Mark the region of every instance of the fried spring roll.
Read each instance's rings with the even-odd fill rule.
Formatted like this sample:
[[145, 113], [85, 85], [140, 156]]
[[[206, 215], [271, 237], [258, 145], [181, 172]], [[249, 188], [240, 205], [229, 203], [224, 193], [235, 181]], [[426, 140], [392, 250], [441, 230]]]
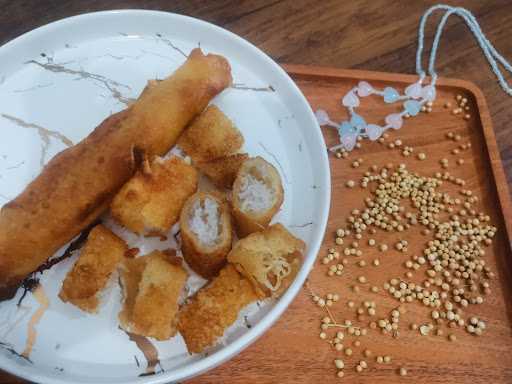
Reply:
[[225, 329], [235, 322], [241, 309], [258, 299], [250, 282], [238, 272], [232, 265], [227, 264], [220, 272], [208, 285], [200, 289], [180, 310], [178, 317], [178, 329], [184, 339], [190, 353], [200, 353], [206, 348], [215, 344], [224, 333]]
[[182, 250], [184, 258], [190, 267], [197, 273], [206, 278], [210, 278], [216, 275], [226, 262], [226, 256], [231, 249], [232, 239], [232, 232], [231, 219], [228, 204], [219, 197], [211, 193], [199, 192], [190, 197], [183, 208], [180, 218], [180, 223], [182, 242]]
[[237, 270], [245, 276], [252, 284], [259, 297], [276, 297], [283, 293], [295, 277], [301, 266], [305, 247], [305, 243], [291, 234], [282, 224], [277, 223], [260, 232], [254, 233], [236, 243], [228, 256], [228, 262], [236, 266]]
[[77, 261], [64, 280], [59, 296], [63, 301], [68, 302], [76, 306], [85, 311], [93, 313], [97, 311], [99, 300], [98, 293], [105, 288], [110, 277], [123, 257], [128, 248], [125, 242], [113, 233], [107, 228], [102, 225], [96, 225], [91, 231]]
[[259, 156], [245, 161], [240, 168], [233, 186], [233, 214], [235, 221], [237, 232], [240, 237], [244, 237], [251, 233], [263, 230], [266, 228], [283, 203], [284, 193], [280, 176], [275, 167]]
[[4, 206], [0, 212], [0, 299], [11, 297], [22, 279], [44, 262], [62, 246], [90, 224], [108, 207], [114, 195], [133, 174], [136, 167], [134, 154], [142, 152], [149, 156], [163, 155], [174, 145], [185, 126], [201, 113], [211, 100], [231, 83], [230, 65], [223, 57], [211, 54], [203, 55], [200, 49], [194, 49], [185, 63], [168, 78], [148, 87], [134, 104], [125, 110], [106, 119], [86, 138], [76, 145], [61, 152], [52, 159], [37, 178], [15, 199]]
[[244, 142], [243, 137], [238, 129], [232, 122], [219, 108], [214, 105], [210, 105], [184, 132], [179, 139], [178, 144], [194, 161], [209, 161], [233, 154], [241, 148]]
[[172, 157], [166, 160], [157, 157], [151, 162], [145, 161], [143, 167], [125, 184], [114, 198], [111, 207], [112, 216], [121, 224], [135, 233], [142, 234], [146, 233], [165, 234], [178, 220], [185, 201], [197, 190], [198, 180], [198, 174], [195, 168], [178, 157]]

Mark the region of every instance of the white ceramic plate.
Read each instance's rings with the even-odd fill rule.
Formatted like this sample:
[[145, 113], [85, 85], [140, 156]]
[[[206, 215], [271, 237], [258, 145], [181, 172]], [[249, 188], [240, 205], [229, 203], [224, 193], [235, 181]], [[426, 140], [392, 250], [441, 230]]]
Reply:
[[[75, 143], [83, 138], [108, 115], [124, 108], [128, 99], [137, 97], [149, 79], [166, 77], [178, 67], [192, 48], [199, 46], [205, 51], [224, 55], [230, 61], [236, 87], [227, 90], [213, 101], [241, 128], [246, 140], [245, 150], [252, 155], [261, 155], [277, 167], [283, 179], [285, 190], [285, 204], [276, 218], [307, 243], [307, 252], [303, 267], [294, 282], [279, 301], [258, 303], [244, 310], [237, 323], [229, 329], [223, 343], [202, 355], [188, 355], [181, 335], [163, 343], [150, 340], [158, 352], [159, 361], [154, 374], [145, 376], [147, 362], [143, 354], [124, 332], [118, 329], [119, 289], [115, 286], [109, 290], [99, 315], [87, 315], [56, 297], [62, 280], [77, 256], [64, 261], [42, 275], [41, 282], [51, 303], [36, 326], [37, 336], [29, 362], [16, 355], [24, 350], [27, 340], [28, 322], [40, 306], [30, 293], [17, 308], [20, 291], [13, 300], [0, 304], [0, 368], [35, 382], [65, 383], [167, 383], [197, 375], [225, 361], [246, 347], [275, 322], [298, 292], [314, 262], [326, 227], [330, 200], [330, 176], [325, 145], [312, 111], [301, 92], [281, 68], [257, 48], [228, 31], [196, 19], [162, 12], [128, 10], [88, 14], [59, 21], [32, 31], [0, 47], [0, 205], [16, 196], [40, 171], [42, 165], [71, 142]], [[164, 248], [172, 244], [155, 242], [142, 244], [143, 252], [155, 247]], [[132, 245], [139, 240], [125, 236]]]

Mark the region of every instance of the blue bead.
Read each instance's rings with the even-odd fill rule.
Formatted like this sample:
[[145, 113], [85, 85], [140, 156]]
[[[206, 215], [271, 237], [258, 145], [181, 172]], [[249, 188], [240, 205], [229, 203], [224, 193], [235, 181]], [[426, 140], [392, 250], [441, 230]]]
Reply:
[[353, 128], [351, 124], [347, 121], [343, 121], [338, 128], [338, 132], [340, 137], [350, 134], [353, 130]]
[[355, 113], [353, 113], [351, 118], [350, 123], [355, 129], [356, 127], [358, 131], [366, 127], [366, 121], [359, 115]]
[[384, 101], [387, 103], [392, 103], [397, 101], [399, 97], [399, 94], [397, 90], [391, 87], [386, 87], [383, 91], [384, 97]]
[[414, 100], [409, 100], [404, 103], [404, 105], [405, 111], [411, 116], [415, 116], [419, 113], [421, 108], [421, 104], [418, 101]]

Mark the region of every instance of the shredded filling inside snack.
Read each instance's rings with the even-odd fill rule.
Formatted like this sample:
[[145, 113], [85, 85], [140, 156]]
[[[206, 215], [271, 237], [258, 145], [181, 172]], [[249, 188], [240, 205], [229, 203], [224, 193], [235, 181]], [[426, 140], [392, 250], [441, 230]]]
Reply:
[[256, 277], [258, 281], [271, 291], [276, 292], [280, 287], [283, 279], [291, 273], [291, 266], [284, 256], [275, 256], [269, 253], [264, 255], [263, 260], [263, 267], [261, 273], [261, 275]]
[[241, 210], [245, 212], [251, 211], [256, 212], [264, 211], [270, 208], [274, 202], [276, 198], [275, 190], [267, 185], [264, 181], [259, 179], [250, 173], [243, 176], [241, 182], [239, 196]]
[[220, 210], [219, 204], [213, 199], [206, 197], [203, 201], [197, 200], [194, 202], [189, 222], [190, 229], [205, 246], [212, 246], [219, 240], [221, 227], [219, 210]]

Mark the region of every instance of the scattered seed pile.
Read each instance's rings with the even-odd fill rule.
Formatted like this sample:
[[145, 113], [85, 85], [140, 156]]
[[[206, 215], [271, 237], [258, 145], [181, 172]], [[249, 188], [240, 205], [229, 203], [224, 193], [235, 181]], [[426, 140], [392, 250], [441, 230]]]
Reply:
[[[345, 227], [336, 230], [335, 244], [339, 249], [331, 248], [327, 256], [321, 258], [321, 263], [327, 266], [327, 276], [341, 276], [349, 263], [348, 257], [358, 257], [364, 254], [358, 245], [364, 237], [368, 236], [367, 244], [382, 253], [389, 251], [389, 246], [384, 243], [378, 244], [371, 236], [380, 230], [401, 235], [402, 239], [393, 244], [394, 250], [408, 255], [407, 231], [412, 227], [422, 227], [421, 234], [432, 236], [419, 255], [412, 255], [403, 263], [406, 270], [404, 277], [395, 277], [384, 283], [382, 287], [371, 284], [364, 275], [355, 276], [357, 284], [351, 286], [352, 292], [359, 293], [362, 286], [369, 285], [369, 292], [377, 293], [382, 288], [397, 301], [397, 306], [384, 316], [378, 314], [376, 301], [364, 301], [357, 305], [352, 301], [347, 302], [348, 307], [354, 309], [358, 322], [367, 322], [367, 327], [355, 326], [349, 318], [339, 323], [332, 314], [332, 306], [341, 299], [338, 294], [330, 293], [322, 298], [310, 289], [313, 301], [328, 313], [322, 320], [320, 338], [328, 341], [335, 350], [350, 357], [361, 344], [360, 337], [365, 336], [370, 329], [399, 338], [401, 317], [405, 313], [407, 304], [418, 303], [430, 309], [430, 318], [423, 324], [410, 323], [408, 328], [424, 336], [432, 334], [442, 337], [448, 326], [447, 341], [456, 341], [456, 335], [450, 332], [450, 328], [461, 328], [473, 335], [482, 335], [487, 327], [485, 321], [476, 317], [467, 317], [464, 312], [467, 307], [484, 303], [486, 295], [490, 294], [490, 282], [495, 275], [485, 263], [486, 249], [491, 245], [497, 229], [490, 222], [490, 217], [475, 208], [479, 200], [472, 191], [464, 188], [466, 182], [445, 171], [426, 176], [407, 169], [405, 163], [395, 166], [388, 164], [383, 167], [371, 166], [358, 181], [348, 180], [344, 186], [354, 188], [358, 183], [361, 188], [371, 189], [371, 197], [365, 198], [365, 207], [352, 210]], [[400, 149], [403, 156], [410, 156], [415, 150], [411, 147], [403, 147], [402, 140], [398, 139], [386, 145], [391, 149]], [[444, 183], [451, 183], [459, 188], [459, 196], [453, 196], [441, 190]], [[469, 110], [466, 99], [459, 95], [455, 98], [459, 106], [454, 114]], [[345, 363], [340, 357], [333, 360], [339, 378], [344, 376]], [[375, 364], [390, 364], [393, 357], [387, 355], [374, 357]], [[354, 367], [358, 374], [369, 367], [367, 360], [360, 360]], [[450, 152], [456, 156], [472, 146], [466, 142]], [[411, 282], [415, 272], [421, 272], [425, 274], [421, 281]], [[448, 159], [442, 158], [439, 163], [444, 170], [451, 166]], [[372, 351], [364, 348], [361, 353], [364, 359], [372, 358]], [[447, 138], [456, 142], [461, 142], [461, 136], [448, 133]], [[363, 164], [363, 158], [352, 161], [352, 167], [357, 168]], [[397, 366], [397, 374], [404, 376], [408, 373], [406, 368]], [[367, 265], [366, 260], [359, 260], [354, 265], [363, 268]], [[380, 266], [380, 260], [376, 258], [368, 264], [374, 267]], [[421, 161], [427, 158], [426, 153], [419, 153], [416, 158]], [[456, 165], [464, 165], [464, 159], [457, 158]], [[342, 151], [336, 156], [346, 158], [348, 154]], [[385, 145], [387, 136], [378, 140]], [[354, 341], [349, 343], [346, 336], [350, 336]], [[470, 118], [468, 112], [462, 117]], [[450, 102], [444, 106], [450, 108]]]

